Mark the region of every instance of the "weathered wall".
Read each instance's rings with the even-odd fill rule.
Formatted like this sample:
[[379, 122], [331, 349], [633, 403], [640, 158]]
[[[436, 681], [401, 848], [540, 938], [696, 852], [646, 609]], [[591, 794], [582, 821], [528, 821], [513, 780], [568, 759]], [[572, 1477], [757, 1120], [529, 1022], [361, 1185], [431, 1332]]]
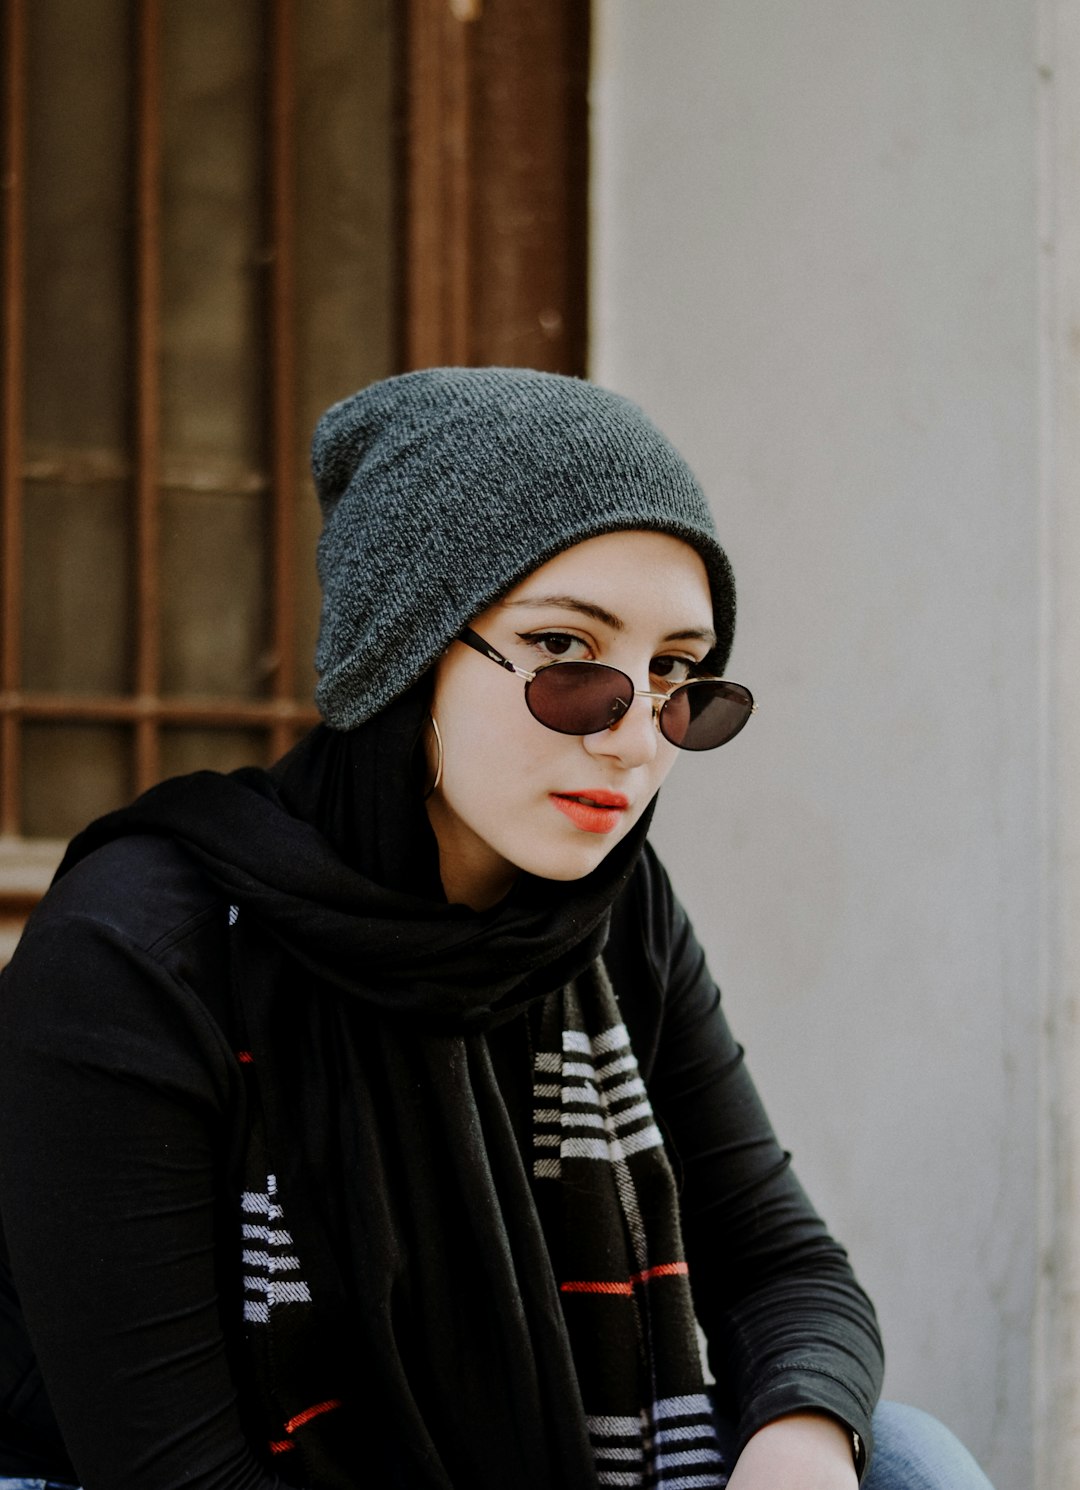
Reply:
[[960, 1432], [1000, 1486], [1032, 1486], [1030, 1358], [1036, 1271], [1036, 1117], [1041, 873], [1039, 386], [1035, 7], [1008, 0], [921, 0], [903, 6], [847, 0], [597, 0], [592, 375], [638, 398], [684, 450], [708, 488], [741, 585], [741, 622], [730, 672], [758, 694], [762, 710], [741, 739], [716, 757], [686, 762], [666, 791], [657, 839], [694, 918], [775, 1120], [804, 1179], [878, 1302], [889, 1352], [887, 1393], [933, 1409]]

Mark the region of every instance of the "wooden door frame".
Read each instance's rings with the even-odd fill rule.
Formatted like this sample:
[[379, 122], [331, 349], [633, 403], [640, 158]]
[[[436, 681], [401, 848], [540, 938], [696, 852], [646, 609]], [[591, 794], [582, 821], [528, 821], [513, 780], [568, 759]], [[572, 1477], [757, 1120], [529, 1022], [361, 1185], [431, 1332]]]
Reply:
[[403, 364], [407, 368], [447, 364], [524, 366], [583, 375], [586, 362], [587, 318], [588, 107], [590, 4], [581, 0], [405, 0], [402, 44], [403, 160]]

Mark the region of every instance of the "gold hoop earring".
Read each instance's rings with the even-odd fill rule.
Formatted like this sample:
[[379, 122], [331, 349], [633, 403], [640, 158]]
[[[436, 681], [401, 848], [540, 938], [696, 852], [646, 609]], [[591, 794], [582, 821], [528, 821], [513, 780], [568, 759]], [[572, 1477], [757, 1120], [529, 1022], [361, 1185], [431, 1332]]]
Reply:
[[428, 800], [438, 788], [442, 780], [444, 759], [444, 750], [440, 731], [433, 713], [430, 717], [430, 722], [433, 730], [437, 747], [437, 764], [435, 776], [433, 783], [425, 794], [424, 801]]

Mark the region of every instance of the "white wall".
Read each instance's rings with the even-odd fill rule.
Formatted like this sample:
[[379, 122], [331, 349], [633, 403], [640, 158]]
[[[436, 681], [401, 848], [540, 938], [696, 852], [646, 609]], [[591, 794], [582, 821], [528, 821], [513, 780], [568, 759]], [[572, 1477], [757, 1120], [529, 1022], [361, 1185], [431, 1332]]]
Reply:
[[1032, 1486], [1030, 1356], [1036, 1272], [1036, 1074], [1040, 949], [1040, 554], [1035, 9], [1012, 0], [596, 0], [592, 376], [637, 398], [684, 451], [706, 486], [740, 583], [740, 624], [730, 674], [753, 687], [761, 710], [741, 738], [715, 757], [685, 762], [666, 791], [656, 838], [693, 916], [775, 1121], [811, 1193], [848, 1248], [881, 1313], [889, 1357], [886, 1392], [934, 1410], [963, 1436], [1002, 1490]]

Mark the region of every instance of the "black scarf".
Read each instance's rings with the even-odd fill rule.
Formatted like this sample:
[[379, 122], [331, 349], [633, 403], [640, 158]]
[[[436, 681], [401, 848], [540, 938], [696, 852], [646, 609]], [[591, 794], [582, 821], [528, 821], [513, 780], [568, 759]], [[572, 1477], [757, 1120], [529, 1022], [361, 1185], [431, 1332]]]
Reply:
[[[167, 782], [80, 834], [60, 871], [108, 839], [130, 832], [166, 833], [191, 853], [220, 892], [229, 921], [236, 1046], [248, 1090], [242, 1212], [246, 1331], [249, 1434], [284, 1480], [316, 1490], [372, 1484], [422, 1490], [588, 1490], [632, 1469], [662, 1484], [665, 1433], [680, 1474], [696, 1453], [699, 1473], [713, 1466], [671, 1175], [600, 960], [612, 904], [636, 864], [649, 816], [588, 877], [564, 886], [522, 875], [504, 902], [481, 914], [444, 902], [437, 854], [416, 779], [414, 750], [425, 709], [418, 689], [346, 736], [318, 728], [271, 772], [203, 773]], [[493, 1070], [489, 1032], [532, 1007], [536, 1109], [530, 1175]]]

